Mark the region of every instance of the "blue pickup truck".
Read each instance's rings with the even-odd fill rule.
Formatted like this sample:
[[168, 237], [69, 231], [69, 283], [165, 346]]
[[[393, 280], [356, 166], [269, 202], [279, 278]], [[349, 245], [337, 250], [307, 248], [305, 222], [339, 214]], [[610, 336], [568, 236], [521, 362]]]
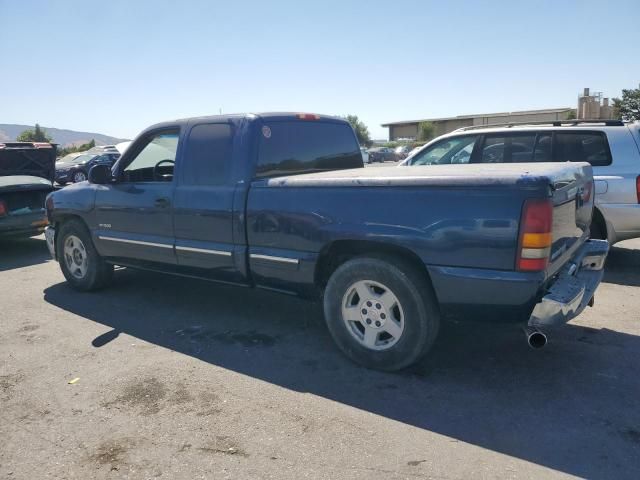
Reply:
[[342, 352], [366, 367], [390, 371], [404, 368], [420, 359], [434, 345], [441, 319], [458, 318], [521, 324], [527, 328], [531, 346], [541, 346], [547, 339], [536, 327], [567, 322], [588, 306], [601, 279], [609, 244], [588, 239], [593, 206], [593, 179], [589, 164], [545, 164], [437, 166], [408, 168], [364, 168], [357, 139], [350, 125], [341, 119], [310, 114], [273, 113], [202, 117], [157, 124], [142, 132], [112, 169], [100, 164], [90, 170], [88, 180], [49, 194], [46, 204], [50, 225], [46, 231], [47, 244], [68, 282], [80, 292], [107, 286], [112, 277], [114, 265], [146, 269], [322, 299], [327, 326]]

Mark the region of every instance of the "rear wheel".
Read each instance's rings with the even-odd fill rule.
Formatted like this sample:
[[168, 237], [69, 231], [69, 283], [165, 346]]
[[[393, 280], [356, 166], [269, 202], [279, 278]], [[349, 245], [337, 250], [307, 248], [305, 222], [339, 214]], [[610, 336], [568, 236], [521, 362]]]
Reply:
[[401, 260], [361, 257], [346, 262], [337, 269], [329, 280], [324, 297], [324, 309], [326, 322], [333, 337], [340, 349], [353, 360], [368, 368], [389, 371], [399, 370], [414, 363], [427, 353], [435, 340], [439, 327], [439, 311], [430, 286], [422, 274]]
[[113, 274], [113, 266], [105, 262], [95, 249], [88, 230], [79, 220], [71, 220], [63, 223], [57, 235], [56, 250], [62, 272], [68, 282], [77, 290], [86, 291], [94, 290], [106, 286], [110, 281]]

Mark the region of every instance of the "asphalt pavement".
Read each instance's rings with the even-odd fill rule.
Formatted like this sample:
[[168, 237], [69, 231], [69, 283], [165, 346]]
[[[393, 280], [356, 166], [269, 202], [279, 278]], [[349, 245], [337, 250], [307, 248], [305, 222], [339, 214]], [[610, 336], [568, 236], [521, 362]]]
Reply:
[[336, 350], [323, 324], [321, 306], [281, 295], [126, 269], [117, 270], [113, 286], [100, 292], [79, 294], [68, 287], [56, 263], [49, 259], [43, 237], [0, 244], [0, 479], [172, 478], [383, 479], [555, 478], [632, 479], [640, 478], [640, 240], [624, 242], [612, 249], [604, 282], [596, 294], [595, 305], [570, 324], [549, 332], [549, 345], [539, 352], [528, 349], [521, 331], [501, 327], [452, 325], [444, 328], [434, 351], [420, 364], [396, 375], [371, 371], [352, 364]]

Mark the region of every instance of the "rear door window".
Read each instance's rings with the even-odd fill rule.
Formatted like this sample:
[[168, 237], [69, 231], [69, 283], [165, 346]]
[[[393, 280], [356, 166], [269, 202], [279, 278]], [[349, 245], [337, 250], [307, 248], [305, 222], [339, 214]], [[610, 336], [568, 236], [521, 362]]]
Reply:
[[191, 130], [188, 138], [182, 176], [182, 183], [186, 185], [219, 185], [224, 184], [228, 181], [233, 144], [233, 138], [232, 125], [225, 123], [203, 124], [194, 126]]
[[448, 164], [462, 164], [470, 162], [472, 152], [478, 137], [477, 135], [466, 135], [464, 136], [447, 138], [424, 149], [415, 155], [411, 161], [411, 165], [425, 165]]
[[352, 129], [349, 124], [317, 121], [275, 121], [267, 122], [263, 125], [259, 134], [259, 154], [256, 174], [258, 178], [354, 168], [358, 168], [363, 166], [360, 148]]
[[554, 161], [567, 162], [587, 162], [594, 166], [602, 166], [611, 164], [611, 156], [605, 132], [555, 132], [554, 157]]
[[537, 135], [536, 142], [534, 150], [534, 156], [533, 161], [538, 162], [552, 162], [552, 132], [546, 132], [544, 133], [540, 133]]
[[520, 133], [516, 134], [492, 134], [486, 135], [483, 143], [479, 161], [482, 163], [517, 163], [530, 162], [534, 161], [534, 150], [536, 138], [536, 133]]

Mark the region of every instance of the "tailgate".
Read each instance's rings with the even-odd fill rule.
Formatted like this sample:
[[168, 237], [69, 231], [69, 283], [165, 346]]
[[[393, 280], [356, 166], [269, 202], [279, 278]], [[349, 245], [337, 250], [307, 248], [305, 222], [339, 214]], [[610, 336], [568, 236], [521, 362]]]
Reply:
[[594, 197], [594, 187], [591, 167], [586, 164], [571, 164], [577, 168], [564, 170], [560, 176], [551, 179], [553, 209], [552, 242], [548, 271], [548, 276], [554, 275], [575, 253], [582, 244], [588, 239], [593, 209]]

